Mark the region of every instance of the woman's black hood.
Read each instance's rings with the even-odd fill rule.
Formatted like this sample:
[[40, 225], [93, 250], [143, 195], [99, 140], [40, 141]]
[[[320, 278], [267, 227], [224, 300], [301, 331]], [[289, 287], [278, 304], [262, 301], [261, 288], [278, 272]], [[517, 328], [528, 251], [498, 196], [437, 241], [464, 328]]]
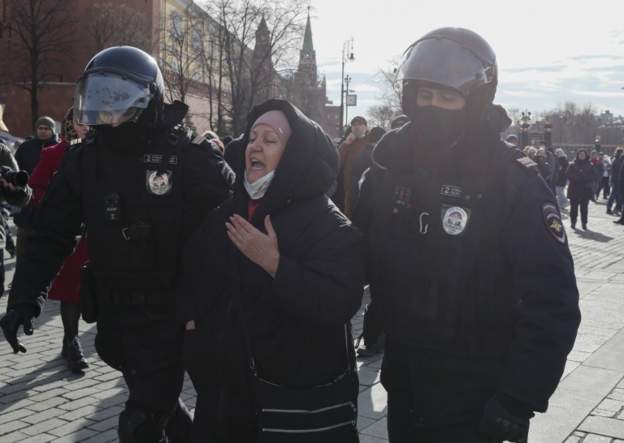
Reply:
[[290, 125], [292, 132], [276, 171], [272, 182], [263, 200], [263, 204], [269, 206], [273, 210], [296, 201], [309, 198], [326, 193], [335, 182], [338, 172], [338, 154], [335, 146], [329, 137], [317, 123], [307, 117], [297, 108], [286, 100], [271, 99], [253, 108], [248, 116], [247, 126], [243, 135], [229, 144], [227, 148], [227, 156], [230, 160], [230, 166], [236, 173], [235, 193], [246, 193], [243, 185], [245, 166], [245, 151], [249, 141], [249, 135], [253, 124], [260, 116], [269, 111], [278, 110], [284, 113]]

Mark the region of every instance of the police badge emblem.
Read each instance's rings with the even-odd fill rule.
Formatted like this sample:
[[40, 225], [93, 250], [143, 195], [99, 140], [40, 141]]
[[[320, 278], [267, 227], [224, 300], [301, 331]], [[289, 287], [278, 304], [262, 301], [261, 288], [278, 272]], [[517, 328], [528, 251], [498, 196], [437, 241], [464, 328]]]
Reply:
[[161, 172], [154, 170], [146, 170], [146, 186], [148, 191], [153, 194], [158, 196], [162, 196], [167, 194], [171, 191], [172, 187], [172, 171], [165, 171]]
[[456, 236], [462, 234], [466, 229], [469, 219], [469, 210], [456, 206], [450, 207], [445, 205], [442, 209], [442, 227], [446, 233], [452, 236]]

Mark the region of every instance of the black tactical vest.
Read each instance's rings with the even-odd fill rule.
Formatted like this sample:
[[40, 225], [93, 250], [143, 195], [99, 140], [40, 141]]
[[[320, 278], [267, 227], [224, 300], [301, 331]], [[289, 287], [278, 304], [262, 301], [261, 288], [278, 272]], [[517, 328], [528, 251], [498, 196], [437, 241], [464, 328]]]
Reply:
[[99, 286], [115, 289], [150, 290], [166, 290], [172, 287], [179, 255], [181, 219], [184, 179], [183, 175], [184, 161], [180, 148], [189, 143], [185, 134], [171, 134], [163, 139], [150, 142], [142, 154], [124, 154], [112, 151], [94, 141], [86, 144], [82, 158], [83, 184], [82, 212], [88, 231], [88, 246], [92, 268]]
[[495, 245], [501, 230], [500, 215], [503, 211], [494, 185], [496, 174], [477, 175], [460, 161], [424, 163], [417, 160], [407, 161], [400, 169], [388, 170], [379, 174], [374, 195], [374, 209], [369, 234], [369, 242], [374, 256], [373, 279], [377, 284], [390, 333], [401, 341], [423, 349], [477, 352], [473, 347], [481, 344], [473, 339], [482, 332], [482, 309], [499, 309], [490, 303], [491, 289], [498, 286], [494, 281], [505, 276], [489, 274], [493, 264], [498, 258]]

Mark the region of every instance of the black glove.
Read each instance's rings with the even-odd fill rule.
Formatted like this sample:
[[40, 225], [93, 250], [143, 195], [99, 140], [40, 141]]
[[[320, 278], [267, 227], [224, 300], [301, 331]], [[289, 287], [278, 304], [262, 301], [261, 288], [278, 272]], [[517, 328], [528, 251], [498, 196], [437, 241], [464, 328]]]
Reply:
[[526, 406], [519, 401], [503, 395], [496, 395], [489, 400], [485, 406], [484, 415], [481, 421], [480, 428], [481, 432], [495, 442], [508, 441], [518, 443], [526, 443], [528, 438], [529, 424], [529, 420], [533, 415], [532, 411]]
[[9, 309], [4, 317], [0, 321], [0, 326], [7, 341], [12, 348], [15, 355], [19, 352], [26, 353], [26, 349], [17, 338], [18, 327], [21, 325], [25, 334], [28, 335], [32, 335], [33, 333], [32, 319], [35, 315], [32, 308], [26, 307], [14, 307], [16, 308]]

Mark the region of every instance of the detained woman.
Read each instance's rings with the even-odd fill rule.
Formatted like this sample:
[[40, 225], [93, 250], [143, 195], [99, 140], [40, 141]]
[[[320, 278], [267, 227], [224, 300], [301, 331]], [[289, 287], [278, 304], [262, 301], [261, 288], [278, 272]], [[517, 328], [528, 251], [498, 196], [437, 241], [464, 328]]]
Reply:
[[198, 394], [193, 441], [235, 442], [357, 442], [356, 410], [358, 386], [349, 321], [361, 304], [363, 271], [360, 234], [325, 194], [337, 177], [337, 152], [330, 139], [319, 126], [286, 101], [270, 100], [252, 109], [244, 136], [227, 147], [238, 154], [232, 165], [238, 175], [233, 196], [210, 216], [190, 242], [185, 255], [180, 295], [185, 300], [183, 310], [186, 332], [185, 358]]

